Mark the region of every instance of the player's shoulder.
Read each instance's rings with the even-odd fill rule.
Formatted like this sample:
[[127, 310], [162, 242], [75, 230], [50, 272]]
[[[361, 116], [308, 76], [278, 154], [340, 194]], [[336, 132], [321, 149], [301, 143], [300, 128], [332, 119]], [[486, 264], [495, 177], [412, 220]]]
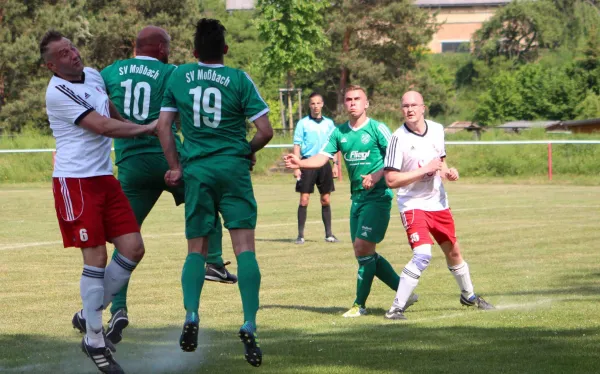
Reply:
[[398, 137], [402, 136], [407, 133], [407, 132], [404, 122], [402, 125], [395, 130], [392, 134], [392, 136]]
[[84, 72], [86, 80], [88, 79], [86, 78], [95, 78], [93, 79], [101, 78], [101, 75], [99, 71], [91, 67], [84, 67]]
[[444, 126], [441, 124], [431, 120], [427, 119], [425, 119], [426, 123], [427, 123], [428, 131], [443, 132], [444, 130]]
[[336, 125], [332, 118], [326, 116], [322, 116], [324, 122], [325, 122], [332, 125], [336, 126]]

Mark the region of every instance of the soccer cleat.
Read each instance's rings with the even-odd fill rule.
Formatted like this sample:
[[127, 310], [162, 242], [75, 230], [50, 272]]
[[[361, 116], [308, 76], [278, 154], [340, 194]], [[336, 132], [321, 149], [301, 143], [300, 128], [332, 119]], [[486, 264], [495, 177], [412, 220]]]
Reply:
[[[72, 324], [74, 329], [77, 329], [80, 333], [85, 334], [87, 330], [86, 325], [86, 320], [82, 316], [83, 310], [78, 311], [80, 312], [76, 312], [72, 319]], [[112, 342], [108, 339], [103, 327], [103, 334], [106, 347], [110, 349], [111, 352], [116, 352], [116, 348]]]
[[103, 347], [95, 348], [87, 345], [84, 337], [81, 344], [82, 351], [93, 361], [96, 366], [102, 373], [111, 374], [124, 374], [123, 370], [120, 366], [114, 359], [112, 355], [111, 350], [107, 347]]
[[295, 241], [295, 244], [303, 244], [305, 243], [305, 239], [302, 237], [300, 236], [299, 235]]
[[359, 305], [355, 303], [348, 311], [343, 314], [343, 317], [347, 318], [351, 318], [360, 317], [366, 314], [368, 314], [367, 313], [366, 309]]
[[387, 312], [386, 311], [385, 317], [386, 319], [395, 320], [405, 320], [407, 319], [405, 315], [404, 314], [404, 310], [399, 308], [393, 307]]
[[418, 302], [418, 295], [414, 293], [412, 293], [406, 303], [403, 309], [403, 311], [407, 311], [405, 310], [407, 309], [415, 303]]
[[108, 323], [108, 328], [106, 333], [106, 337], [114, 344], [118, 344], [122, 339], [122, 331], [128, 326], [129, 322], [127, 313], [124, 308], [120, 308], [112, 315]]
[[331, 243], [335, 243], [339, 242], [339, 238], [338, 240], [334, 235], [332, 235], [325, 238], [325, 240], [326, 242]]
[[405, 320], [407, 319], [404, 313], [408, 308], [418, 301], [418, 295], [413, 293], [409, 297], [405, 304], [404, 308], [400, 308], [393, 306], [390, 309], [385, 315], [385, 319], [396, 320]]
[[196, 350], [198, 343], [199, 318], [197, 313], [191, 312], [193, 313], [187, 313], [182, 332], [179, 342], [181, 349], [186, 352], [193, 352]]
[[262, 364], [262, 351], [261, 351], [255, 326], [250, 322], [245, 322], [243, 326], [239, 329], [239, 336], [241, 340], [245, 347], [245, 356], [246, 360], [249, 364], [253, 366], [258, 367]]
[[86, 321], [82, 316], [83, 309], [78, 312], [76, 312], [72, 319], [72, 324], [73, 328], [78, 330], [81, 334], [86, 332]]
[[237, 276], [232, 274], [224, 267], [228, 265], [232, 262], [226, 261], [222, 267], [217, 267], [216, 265], [207, 263], [206, 268], [205, 279], [209, 281], [222, 282], [220, 283], [235, 284], [237, 281]]
[[479, 309], [484, 310], [491, 310], [496, 308], [491, 304], [484, 300], [481, 296], [475, 295], [468, 299], [461, 295], [460, 299], [460, 303], [465, 306], [475, 306]]

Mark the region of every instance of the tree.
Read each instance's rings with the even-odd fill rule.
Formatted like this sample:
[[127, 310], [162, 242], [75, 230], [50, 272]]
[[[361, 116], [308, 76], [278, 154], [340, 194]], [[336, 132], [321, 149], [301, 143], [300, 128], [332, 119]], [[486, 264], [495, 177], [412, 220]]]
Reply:
[[522, 62], [535, 60], [538, 56], [539, 48], [557, 48], [564, 39], [564, 28], [557, 25], [563, 25], [565, 19], [551, 0], [542, 0], [540, 1], [515, 1], [498, 10], [492, 18], [483, 24], [482, 28], [476, 32], [474, 38], [475, 52], [476, 56], [487, 61], [498, 56], [504, 56], [510, 59], [515, 59]]
[[[257, 24], [261, 40], [267, 43], [261, 55], [263, 69], [271, 74], [281, 77], [285, 75], [288, 90], [294, 88], [294, 78], [297, 73], [315, 73], [323, 68], [323, 60], [318, 56], [329, 43], [322, 26], [325, 11], [329, 6], [329, 2], [324, 0], [305, 1], [293, 0], [258, 0], [257, 7], [259, 16]], [[292, 117], [292, 108], [289, 91], [288, 93], [289, 129], [293, 128]]]
[[332, 43], [331, 51], [328, 57], [329, 68], [323, 72], [322, 79], [337, 77], [337, 112], [341, 114], [343, 107], [343, 97], [346, 86], [350, 82], [358, 83], [366, 87], [371, 96], [388, 96], [390, 87], [408, 86], [403, 79], [408, 71], [413, 70], [426, 51], [426, 45], [431, 39], [438, 26], [435, 22], [434, 17], [425, 10], [415, 7], [410, 0], [395, 1], [391, 0], [340, 0], [333, 2], [332, 8], [327, 17]]

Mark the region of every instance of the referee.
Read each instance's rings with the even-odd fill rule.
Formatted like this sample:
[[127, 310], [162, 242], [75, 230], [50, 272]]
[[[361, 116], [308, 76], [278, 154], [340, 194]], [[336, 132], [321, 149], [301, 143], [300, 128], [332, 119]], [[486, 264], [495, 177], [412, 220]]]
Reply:
[[[296, 192], [300, 193], [300, 200], [298, 210], [298, 236], [294, 244], [304, 244], [304, 229], [307, 217], [307, 207], [309, 202], [310, 194], [314, 192], [315, 183], [321, 196], [322, 218], [325, 228], [325, 242], [336, 242], [340, 241], [332, 234], [331, 223], [330, 193], [335, 190], [333, 178], [337, 177], [337, 168], [328, 163], [318, 169], [295, 169], [294, 174], [297, 181], [296, 186]], [[322, 116], [323, 97], [314, 91], [309, 97], [310, 115], [303, 118], [298, 122], [294, 133], [293, 148], [294, 154], [303, 159], [317, 154], [327, 142], [329, 136], [336, 127], [331, 119]], [[335, 157], [334, 164], [340, 162]]]

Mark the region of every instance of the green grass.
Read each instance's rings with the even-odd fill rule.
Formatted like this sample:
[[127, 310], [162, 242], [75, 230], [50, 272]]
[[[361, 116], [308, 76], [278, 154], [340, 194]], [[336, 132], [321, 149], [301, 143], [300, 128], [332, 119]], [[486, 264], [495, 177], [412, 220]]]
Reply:
[[[261, 307], [258, 318], [265, 365], [257, 370], [246, 363], [236, 333], [243, 320], [237, 286], [206, 283], [202, 296], [200, 348], [194, 353], [180, 352], [177, 342], [184, 316], [180, 286], [180, 271], [187, 250], [183, 234], [183, 208], [173, 206], [171, 197], [164, 195], [143, 226], [147, 255], [133, 276], [129, 300], [131, 323], [115, 356], [128, 373], [406, 373], [600, 373], [600, 322], [598, 315], [600, 296], [599, 250], [600, 186], [502, 184], [471, 184], [469, 180], [447, 185], [465, 258], [469, 262], [476, 291], [498, 307], [497, 311], [483, 312], [460, 307], [458, 288], [445, 266], [442, 254], [438, 249], [417, 290], [421, 300], [407, 312], [407, 322], [391, 322], [382, 318], [395, 294], [376, 280], [367, 304], [369, 315], [358, 319], [344, 319], [340, 315], [352, 305], [357, 267], [350, 244], [348, 228], [349, 184], [339, 182], [332, 198], [334, 233], [344, 241], [338, 244], [325, 244], [317, 196], [310, 203], [305, 246], [296, 246], [292, 242], [296, 235], [297, 194], [293, 192], [293, 179], [289, 177], [254, 178], [259, 210], [257, 237], [258, 259], [262, 270]], [[49, 183], [0, 185], [0, 300], [0, 373], [95, 373], [93, 365], [79, 350], [80, 335], [69, 326], [72, 314], [80, 308], [79, 285], [82, 258], [77, 249], [62, 249]], [[377, 248], [399, 272], [411, 256], [395, 206], [386, 238]], [[224, 239], [224, 259], [234, 260], [229, 239]]]

